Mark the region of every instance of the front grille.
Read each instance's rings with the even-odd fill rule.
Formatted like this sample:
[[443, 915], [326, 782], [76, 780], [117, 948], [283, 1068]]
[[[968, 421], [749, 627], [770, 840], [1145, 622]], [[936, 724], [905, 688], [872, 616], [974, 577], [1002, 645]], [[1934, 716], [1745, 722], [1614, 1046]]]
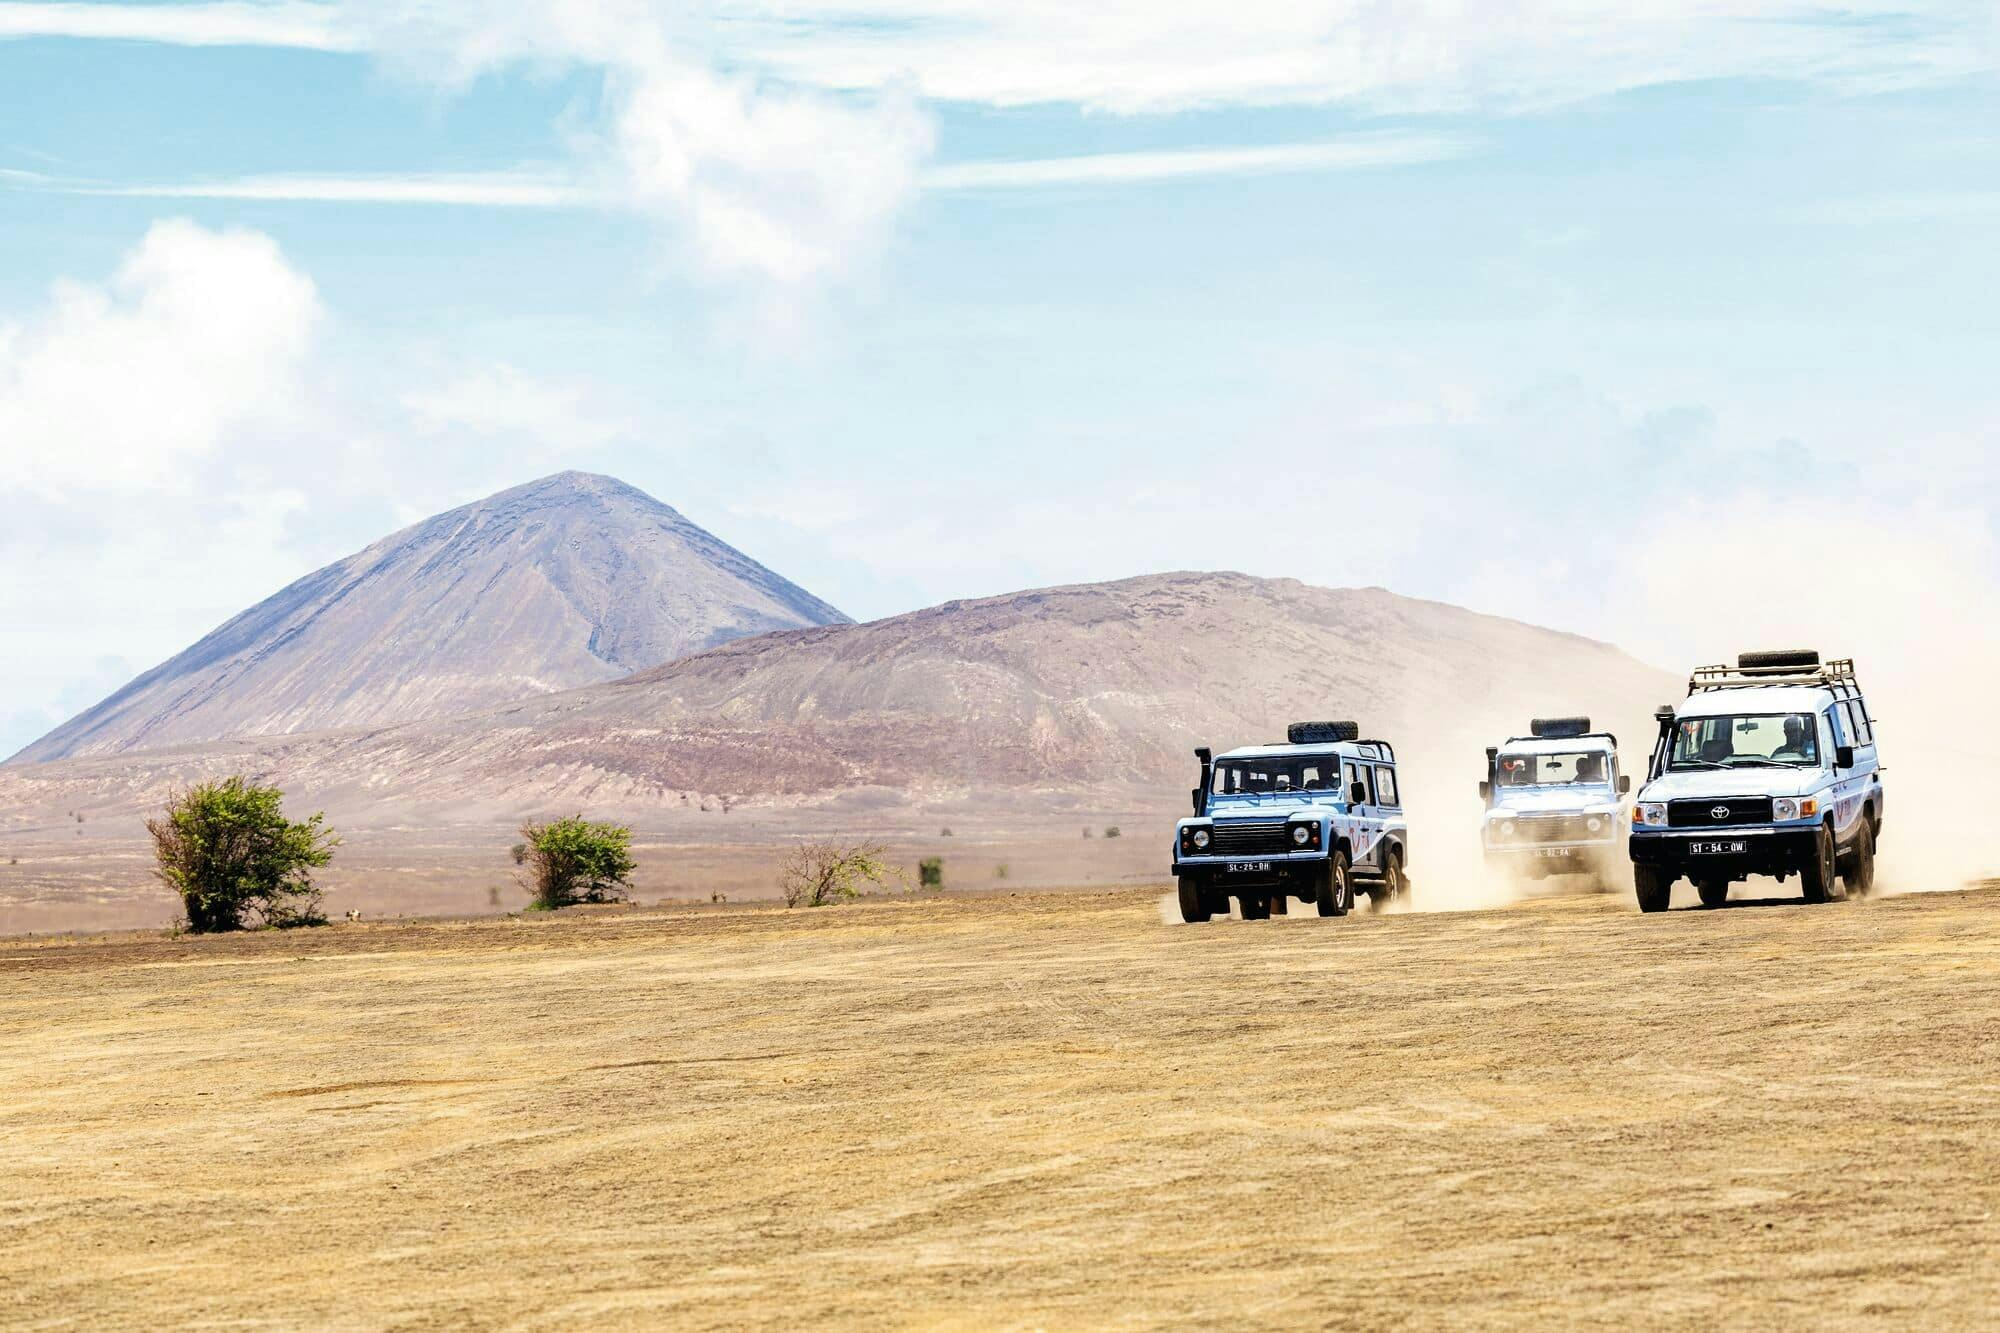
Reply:
[[[1511, 841], [1526, 844], [1557, 843], [1583, 841], [1608, 837], [1613, 830], [1610, 816], [1557, 815], [1524, 816], [1516, 820], [1517, 830]], [[1592, 831], [1587, 825], [1594, 817], [1599, 827]]]
[[1770, 797], [1724, 797], [1694, 800], [1680, 800], [1669, 803], [1669, 826], [1677, 828], [1717, 828], [1770, 823], [1773, 815], [1773, 803]]
[[1284, 821], [1263, 821], [1235, 820], [1215, 823], [1212, 827], [1212, 844], [1208, 854], [1223, 856], [1266, 856], [1294, 851], [1288, 836], [1288, 824]]

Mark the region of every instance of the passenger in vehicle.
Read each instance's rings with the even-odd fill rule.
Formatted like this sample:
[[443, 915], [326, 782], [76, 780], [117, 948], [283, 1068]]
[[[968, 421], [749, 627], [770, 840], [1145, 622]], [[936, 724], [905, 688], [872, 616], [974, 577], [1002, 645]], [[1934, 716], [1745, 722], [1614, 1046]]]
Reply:
[[1572, 781], [1578, 783], [1603, 783], [1605, 779], [1603, 755], [1586, 754], [1579, 757]]

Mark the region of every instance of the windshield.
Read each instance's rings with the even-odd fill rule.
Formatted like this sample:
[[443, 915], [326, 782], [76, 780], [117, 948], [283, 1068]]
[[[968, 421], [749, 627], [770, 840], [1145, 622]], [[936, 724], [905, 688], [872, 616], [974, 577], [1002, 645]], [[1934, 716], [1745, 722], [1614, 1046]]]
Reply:
[[1339, 762], [1337, 756], [1285, 756], [1259, 759], [1221, 760], [1215, 764], [1212, 792], [1218, 795], [1264, 795], [1303, 792], [1335, 792], [1338, 786]]
[[1496, 766], [1499, 785], [1503, 787], [1531, 787], [1535, 786], [1609, 783], [1607, 757], [1601, 750], [1531, 755], [1500, 755]]
[[1813, 767], [1819, 765], [1817, 728], [1813, 714], [1787, 714], [1725, 716], [1683, 719], [1677, 724], [1670, 770], [1775, 766]]

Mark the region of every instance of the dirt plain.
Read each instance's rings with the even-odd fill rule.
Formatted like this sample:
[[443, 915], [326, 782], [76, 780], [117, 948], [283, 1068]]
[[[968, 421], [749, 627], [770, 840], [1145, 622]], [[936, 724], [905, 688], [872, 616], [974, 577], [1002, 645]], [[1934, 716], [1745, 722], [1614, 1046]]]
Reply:
[[1481, 912], [1171, 925], [1156, 889], [868, 902], [814, 911], [609, 909], [486, 921], [363, 923], [281, 935], [6, 941], [0, 950], [0, 1317], [9, 1326], [549, 1327], [830, 1323], [962, 1327], [1257, 1323], [1330, 1326], [1985, 1325], [2000, 1301], [2000, 889], [1808, 907], [1789, 901], [1642, 918], [1620, 898], [1551, 899]]

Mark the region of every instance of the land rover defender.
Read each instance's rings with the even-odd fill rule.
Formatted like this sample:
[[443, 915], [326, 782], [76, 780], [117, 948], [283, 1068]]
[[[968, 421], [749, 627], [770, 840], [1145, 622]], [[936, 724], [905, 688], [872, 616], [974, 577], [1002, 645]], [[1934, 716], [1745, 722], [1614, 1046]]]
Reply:
[[1174, 834], [1173, 861], [1182, 918], [1191, 924], [1226, 914], [1234, 897], [1245, 920], [1285, 913], [1289, 900], [1313, 903], [1321, 916], [1343, 916], [1353, 907], [1357, 891], [1367, 893], [1377, 908], [1409, 894], [1407, 828], [1403, 814], [1394, 748], [1386, 741], [1362, 739], [1354, 722], [1292, 724], [1285, 744], [1239, 748], [1215, 757], [1208, 748], [1196, 749], [1201, 784], [1192, 791], [1193, 816], [1180, 821]]
[[1709, 666], [1693, 672], [1686, 700], [1658, 710], [1659, 737], [1634, 810], [1629, 845], [1639, 906], [1647, 913], [1666, 910], [1674, 883], [1691, 879], [1704, 906], [1721, 907], [1732, 884], [1754, 874], [1799, 878], [1807, 903], [1870, 892], [1886, 800], [1873, 720], [1849, 659], [1823, 663], [1817, 651], [1743, 653], [1735, 667]]
[[1534, 719], [1527, 737], [1516, 737], [1486, 751], [1487, 776], [1478, 786], [1486, 808], [1481, 838], [1487, 863], [1533, 879], [1555, 876], [1584, 876], [1600, 891], [1609, 888], [1614, 868], [1621, 867], [1625, 826], [1622, 797], [1631, 791], [1630, 778], [1620, 773], [1617, 738], [1608, 732], [1593, 732], [1588, 717]]

